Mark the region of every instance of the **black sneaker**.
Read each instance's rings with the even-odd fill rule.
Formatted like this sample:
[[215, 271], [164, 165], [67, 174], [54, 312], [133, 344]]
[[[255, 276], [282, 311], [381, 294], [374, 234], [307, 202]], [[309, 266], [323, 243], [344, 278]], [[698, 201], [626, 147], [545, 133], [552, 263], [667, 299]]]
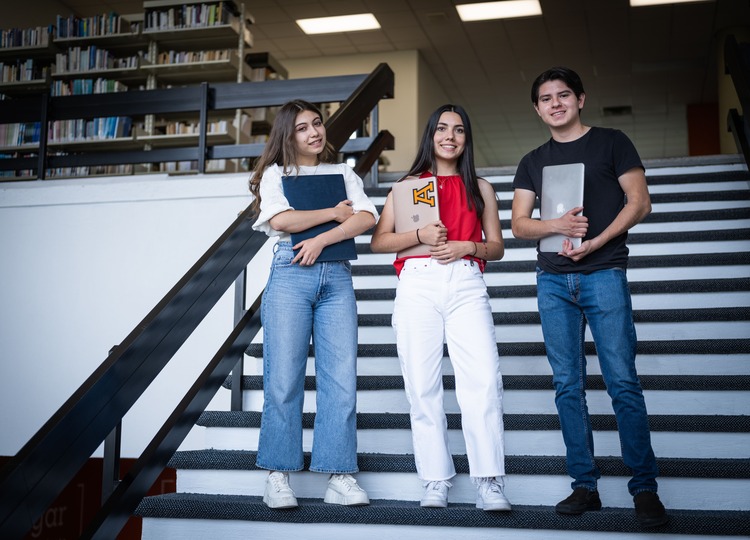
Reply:
[[555, 511], [560, 514], [574, 515], [578, 515], [588, 511], [598, 511], [602, 507], [598, 491], [591, 491], [584, 487], [579, 487], [574, 489], [571, 495], [558, 503], [555, 507]]
[[657, 493], [649, 491], [645, 491], [639, 493], [634, 496], [635, 510], [636, 516], [641, 526], [647, 528], [660, 526], [666, 524], [669, 519]]

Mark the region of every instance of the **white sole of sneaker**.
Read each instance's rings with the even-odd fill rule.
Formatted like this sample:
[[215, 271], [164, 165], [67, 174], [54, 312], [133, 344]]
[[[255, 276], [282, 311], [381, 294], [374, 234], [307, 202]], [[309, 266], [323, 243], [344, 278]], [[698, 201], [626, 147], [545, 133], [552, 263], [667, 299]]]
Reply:
[[279, 501], [275, 501], [266, 495], [264, 495], [263, 500], [264, 503], [268, 508], [277, 510], [297, 508], [298, 504], [296, 500], [284, 499]]
[[325, 503], [342, 505], [345, 506], [358, 506], [369, 505], [370, 501], [366, 494], [346, 496], [338, 493], [332, 490], [327, 490], [324, 499]]
[[476, 507], [485, 511], [511, 511], [512, 509], [511, 505], [508, 503], [484, 504], [481, 502], [477, 502]]
[[421, 501], [420, 503], [420, 507], [425, 508], [446, 508], [448, 505], [447, 501]]

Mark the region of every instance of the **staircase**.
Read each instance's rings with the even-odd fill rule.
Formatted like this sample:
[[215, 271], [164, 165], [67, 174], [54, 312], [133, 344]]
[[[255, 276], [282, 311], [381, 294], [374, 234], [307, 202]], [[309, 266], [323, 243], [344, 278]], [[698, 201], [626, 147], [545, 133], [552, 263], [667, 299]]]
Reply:
[[[557, 516], [552, 506], [570, 493], [570, 480], [565, 471], [564, 452], [536, 306], [533, 243], [513, 239], [509, 229], [512, 171], [491, 171], [482, 173], [496, 185], [506, 245], [505, 259], [489, 264], [485, 273], [494, 313], [505, 388], [506, 492], [514, 507], [511, 513], [486, 513], [474, 507], [475, 488], [470, 484], [450, 361], [445, 360], [446, 411], [457, 471], [447, 509], [421, 509], [418, 502], [423, 490], [412, 461], [408, 411], [390, 321], [396, 282], [391, 255], [369, 253], [369, 237], [358, 238], [359, 259], [353, 264], [360, 319], [358, 421], [359, 481], [373, 500], [369, 507], [345, 508], [322, 503], [327, 476], [308, 472], [293, 473], [290, 481], [300, 501], [299, 509], [271, 512], [261, 501], [267, 472], [255, 467], [262, 398], [262, 347], [260, 336], [249, 349], [245, 365], [243, 412], [206, 411], [198, 424], [205, 428], [206, 450], [177, 452], [169, 464], [177, 470], [177, 493], [143, 499], [136, 513], [143, 517], [143, 539], [327, 539], [339, 534], [357, 535], [358, 540], [390, 538], [408, 539], [601, 538], [622, 538], [750, 536], [750, 177], [744, 164], [724, 159], [713, 164], [651, 168], [647, 172], [653, 206], [652, 215], [630, 232], [630, 278], [638, 340], [638, 367], [651, 420], [652, 441], [660, 469], [659, 493], [672, 518], [666, 526], [644, 532], [637, 524], [626, 485], [630, 474], [622, 464], [614, 416], [600, 376], [593, 345], [589, 344], [588, 400], [594, 426], [597, 457], [603, 476], [599, 485], [604, 509], [600, 512], [574, 516]], [[315, 407], [313, 369], [309, 366], [305, 406], [305, 449], [309, 451]], [[387, 187], [368, 192], [377, 205], [384, 203]]]

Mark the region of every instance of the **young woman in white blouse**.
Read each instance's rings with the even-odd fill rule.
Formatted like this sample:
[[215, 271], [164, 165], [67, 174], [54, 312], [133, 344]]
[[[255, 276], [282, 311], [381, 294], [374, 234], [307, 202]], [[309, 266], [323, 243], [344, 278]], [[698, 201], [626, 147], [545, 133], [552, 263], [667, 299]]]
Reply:
[[[257, 217], [253, 228], [277, 239], [269, 278], [263, 296], [261, 312], [263, 327], [264, 375], [264, 401], [256, 466], [271, 471], [266, 482], [264, 501], [270, 508], [293, 508], [298, 504], [289, 482], [289, 472], [303, 469], [302, 424], [305, 373], [311, 336], [314, 347], [316, 378], [316, 411], [310, 471], [331, 474], [323, 501], [334, 504], [351, 505], [369, 504], [368, 496], [351, 475], [357, 472], [356, 410], [357, 313], [351, 274], [351, 263], [347, 260], [319, 262], [318, 258], [325, 247], [354, 237], [373, 227], [378, 217], [375, 207], [364, 193], [362, 181], [347, 164], [334, 163], [336, 154], [328, 143], [321, 113], [313, 104], [300, 100], [294, 100], [280, 107], [263, 153], [256, 163], [250, 185]], [[290, 205], [284, 193], [282, 177], [310, 175], [342, 175], [347, 197], [331, 207], [314, 210], [297, 210]], [[291, 235], [331, 221], [337, 224], [325, 232], [292, 245]]]

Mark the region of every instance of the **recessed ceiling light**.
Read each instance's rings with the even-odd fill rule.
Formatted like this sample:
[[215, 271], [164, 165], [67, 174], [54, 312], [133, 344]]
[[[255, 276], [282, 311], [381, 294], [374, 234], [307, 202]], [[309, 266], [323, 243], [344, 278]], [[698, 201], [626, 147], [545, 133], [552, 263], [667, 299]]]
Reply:
[[352, 15], [301, 19], [295, 21], [306, 34], [316, 34], [346, 32], [361, 31], [366, 30], [379, 29], [380, 25], [372, 13]]
[[456, 8], [462, 21], [466, 22], [471, 21], [523, 17], [538, 15], [542, 15], [541, 7], [538, 0], [508, 0], [501, 1], [467, 4], [457, 5]]
[[630, 6], [633, 7], [650, 6], [654, 5], [669, 4], [684, 3], [691, 2], [710, 1], [708, 0], [630, 0]]

